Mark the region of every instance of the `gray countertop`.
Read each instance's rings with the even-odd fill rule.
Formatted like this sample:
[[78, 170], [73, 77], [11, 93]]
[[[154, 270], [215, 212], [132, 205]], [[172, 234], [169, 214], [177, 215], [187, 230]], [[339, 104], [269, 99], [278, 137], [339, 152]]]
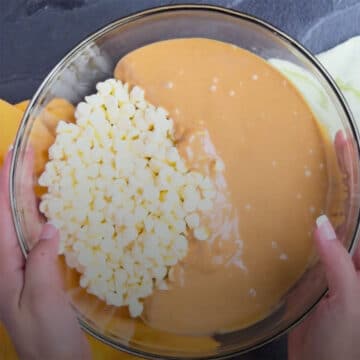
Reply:
[[[156, 6], [183, 3], [201, 3], [214, 4], [239, 10], [255, 15], [271, 23], [295, 38], [315, 53], [325, 50], [355, 35], [360, 35], [360, 0], [213, 0], [201, 1], [131, 0], [0, 0], [0, 97], [12, 102], [30, 98], [48, 72], [71, 48], [88, 35], [109, 22], [137, 11]], [[239, 359], [246, 360], [254, 359], [279, 360], [286, 359], [286, 338], [281, 339]]]

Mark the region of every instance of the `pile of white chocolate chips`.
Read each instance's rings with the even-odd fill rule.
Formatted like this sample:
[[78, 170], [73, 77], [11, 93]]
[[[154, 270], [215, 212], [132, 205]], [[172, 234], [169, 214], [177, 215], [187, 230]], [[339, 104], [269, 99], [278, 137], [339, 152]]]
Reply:
[[187, 168], [174, 143], [174, 124], [164, 109], [155, 107], [144, 99], [144, 90], [136, 86], [130, 91], [128, 85], [114, 79], [97, 84], [97, 94], [86, 97], [76, 108], [76, 124], [59, 122], [56, 132], [56, 140], [49, 150], [49, 161], [39, 181], [40, 185], [48, 189], [41, 199], [40, 210], [60, 231], [60, 254], [64, 254], [68, 266], [81, 273], [80, 285], [110, 305], [121, 306], [128, 305], [131, 316], [139, 316], [143, 310], [143, 299], [152, 294], [155, 287], [167, 291], [167, 276], [170, 269], [187, 255], [189, 234], [197, 241], [208, 240], [210, 230], [203, 225], [199, 214], [213, 209], [216, 192], [214, 184], [211, 179]]

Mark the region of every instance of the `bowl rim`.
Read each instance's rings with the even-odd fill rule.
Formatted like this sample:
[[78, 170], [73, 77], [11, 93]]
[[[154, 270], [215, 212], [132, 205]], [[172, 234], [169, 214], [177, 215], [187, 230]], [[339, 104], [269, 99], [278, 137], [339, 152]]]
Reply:
[[[349, 106], [343, 94], [331, 76], [325, 68], [310, 51], [289, 35], [268, 22], [248, 13], [215, 5], [205, 4], [177, 4], [153, 7], [127, 15], [111, 22], [93, 32], [71, 49], [53, 68], [44, 79], [33, 96], [24, 114], [16, 136], [10, 170], [9, 192], [12, 217], [19, 245], [24, 257], [28, 257], [29, 249], [23, 236], [19, 219], [16, 198], [15, 176], [16, 172], [16, 166], [20, 153], [20, 146], [23, 140], [26, 126], [30, 119], [31, 114], [41, 94], [47, 85], [66, 64], [80, 50], [93, 42], [99, 37], [119, 27], [142, 18], [163, 13], [173, 13], [179, 11], [211, 12], [238, 18], [254, 24], [267, 31], [271, 32], [302, 54], [320, 73], [330, 87], [332, 91], [339, 101], [340, 105], [348, 120], [351, 131], [356, 141], [356, 149], [360, 160], [360, 134]], [[155, 355], [149, 352], [136, 349], [132, 346], [116, 343], [95, 329], [78, 315], [77, 316], [81, 328], [96, 339], [118, 350], [137, 356], [153, 360], [164, 359], [183, 360], [194, 359], [227, 359], [250, 352], [274, 341], [290, 331], [304, 320], [308, 316], [327, 293], [327, 288], [314, 303], [301, 315], [285, 328], [277, 331], [277, 333], [259, 342], [241, 350], [231, 350], [223, 354], [207, 356], [169, 356]], [[360, 229], [360, 208], [357, 212], [356, 229], [348, 251], [352, 256], [359, 241]]]

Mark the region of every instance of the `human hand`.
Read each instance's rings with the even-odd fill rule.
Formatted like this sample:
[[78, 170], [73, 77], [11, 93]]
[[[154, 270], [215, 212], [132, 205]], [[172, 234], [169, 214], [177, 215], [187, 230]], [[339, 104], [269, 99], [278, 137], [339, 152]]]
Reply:
[[[353, 259], [340, 242], [331, 224], [326, 216], [321, 216], [317, 221], [314, 236], [320, 259], [324, 267], [329, 289], [327, 296], [321, 301], [315, 310], [310, 316], [289, 334], [288, 345], [289, 360], [360, 360], [360, 248], [355, 253]], [[345, 172], [349, 168], [349, 158], [344, 150], [347, 146], [344, 136], [338, 132], [335, 142], [340, 165]]]
[[[11, 216], [8, 187], [11, 156], [11, 151], [7, 156], [0, 174], [0, 312], [0, 319], [4, 324], [14, 344], [20, 359], [33, 360], [56, 360], [91, 359], [89, 345], [63, 290], [61, 278], [57, 264], [57, 254], [59, 234], [55, 228], [49, 224], [43, 225], [38, 242], [30, 252], [26, 261], [23, 256], [18, 243]], [[33, 154], [28, 152], [26, 162], [29, 179], [32, 175]], [[33, 194], [33, 186], [29, 181], [23, 194]], [[36, 200], [31, 198], [30, 203]]]
[[359, 252], [355, 255], [353, 263], [351, 257], [338, 239], [332, 226], [326, 216], [322, 216], [317, 221], [317, 227], [315, 231], [316, 243], [321, 260], [324, 265], [329, 287], [329, 293], [320, 303], [313, 313], [302, 323], [290, 333], [288, 342], [289, 360], [360, 360], [360, 348], [359, 344], [360, 334], [360, 257]]

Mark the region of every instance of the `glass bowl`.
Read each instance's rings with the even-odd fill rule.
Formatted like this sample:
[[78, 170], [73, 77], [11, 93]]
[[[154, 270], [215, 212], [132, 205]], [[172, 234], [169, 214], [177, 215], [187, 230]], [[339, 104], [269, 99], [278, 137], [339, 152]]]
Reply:
[[[336, 131], [342, 130], [348, 140], [348, 173], [349, 193], [341, 239], [350, 253], [354, 250], [359, 229], [359, 189], [356, 185], [359, 177], [359, 136], [354, 121], [343, 97], [334, 82], [316, 59], [293, 39], [263, 21], [242, 13], [213, 6], [186, 5], [155, 8], [116, 21], [90, 36], [76, 47], [51, 71], [35, 94], [23, 118], [16, 140], [12, 165], [10, 187], [13, 219], [20, 244], [25, 257], [33, 245], [38, 231], [34, 225], [34, 210], [29, 204], [29, 187], [23, 185], [31, 181], [24, 158], [30, 144], [35, 152], [34, 176], [36, 180], [41, 170], [37, 168], [37, 157], [43, 156], [50, 144], [46, 142], [46, 126], [60, 120], [54, 113], [50, 116], [47, 109], [61, 98], [75, 104], [94, 91], [96, 83], [112, 76], [115, 65], [121, 57], [133, 50], [150, 43], [171, 38], [204, 37], [232, 43], [250, 51], [265, 59], [275, 58], [288, 61], [306, 71], [316, 80], [331, 107], [332, 120], [330, 136], [334, 137]], [[305, 273], [283, 298], [276, 310], [265, 319], [245, 329], [215, 336], [210, 342], [201, 338], [180, 336], [149, 329], [133, 320], [118, 320], [122, 310], [107, 306], [79, 288], [77, 277], [64, 266], [65, 286], [83, 329], [98, 339], [114, 347], [130, 353], [154, 359], [162, 358], [185, 359], [208, 358], [222, 358], [252, 350], [283, 334], [302, 320], [326, 293], [327, 287], [324, 273], [318, 261], [315, 257]]]

